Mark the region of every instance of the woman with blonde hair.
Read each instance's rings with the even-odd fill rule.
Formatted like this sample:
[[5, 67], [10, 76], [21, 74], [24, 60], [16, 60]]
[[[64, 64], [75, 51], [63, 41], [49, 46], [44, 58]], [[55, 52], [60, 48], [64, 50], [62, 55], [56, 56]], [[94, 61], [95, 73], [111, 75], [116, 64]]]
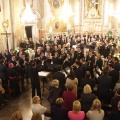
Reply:
[[73, 84], [73, 93], [74, 91], [77, 97], [77, 90], [78, 80], [75, 76], [75, 74], [73, 70], [70, 70], [70, 74], [68, 76], [66, 80], [66, 84], [64, 85], [71, 84], [69, 83]]
[[82, 107], [82, 110], [86, 113], [91, 107], [94, 100], [95, 98], [96, 100], [96, 98], [95, 94], [92, 94], [92, 90], [89, 84], [87, 84], [84, 86], [83, 93], [81, 95], [80, 99]]
[[42, 106], [40, 103], [40, 97], [38, 96], [34, 96], [32, 100], [33, 104], [31, 105], [32, 113], [40, 113], [41, 115], [45, 113], [47, 110], [47, 108]]
[[12, 116], [12, 120], [23, 120], [23, 117], [21, 112], [19, 111], [17, 111], [13, 113]]
[[48, 98], [48, 100], [51, 106], [54, 106], [55, 104], [55, 102], [57, 98], [62, 96], [62, 90], [63, 89], [59, 88], [59, 81], [56, 79], [55, 78], [52, 82], [51, 86], [49, 88], [50, 94]]
[[73, 110], [68, 112], [68, 116], [70, 120], [84, 120], [85, 116], [85, 115], [84, 111], [81, 111], [81, 103], [77, 100], [73, 102]]
[[34, 113], [32, 116], [31, 120], [42, 120], [42, 116], [38, 113]]
[[91, 109], [92, 110], [89, 110], [86, 114], [86, 115], [89, 119], [90, 120], [103, 120], [104, 116], [104, 112], [101, 108], [101, 104], [100, 100], [96, 99], [93, 101], [93, 103]]

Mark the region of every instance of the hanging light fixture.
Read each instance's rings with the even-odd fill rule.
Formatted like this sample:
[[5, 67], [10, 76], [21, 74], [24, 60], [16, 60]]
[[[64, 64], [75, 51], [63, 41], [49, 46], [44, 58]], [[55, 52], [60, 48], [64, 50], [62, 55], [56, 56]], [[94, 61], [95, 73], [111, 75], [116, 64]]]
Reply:
[[30, 23], [35, 21], [35, 15], [34, 15], [29, 2], [28, 4], [27, 2], [26, 7], [21, 17], [21, 22], [24, 23]]

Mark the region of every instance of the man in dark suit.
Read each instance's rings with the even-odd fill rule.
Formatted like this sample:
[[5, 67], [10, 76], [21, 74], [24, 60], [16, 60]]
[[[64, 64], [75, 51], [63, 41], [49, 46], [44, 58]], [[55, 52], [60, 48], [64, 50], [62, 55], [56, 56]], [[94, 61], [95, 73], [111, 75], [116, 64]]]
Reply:
[[81, 50], [79, 46], [77, 49], [77, 60], [81, 60], [79, 59], [84, 58], [84, 55]]
[[83, 73], [82, 68], [79, 61], [77, 61], [73, 64], [74, 68], [75, 75], [78, 80], [78, 85], [79, 87], [82, 79]]
[[95, 84], [95, 80], [91, 78], [91, 76], [90, 71], [86, 71], [85, 78], [83, 78], [80, 84], [80, 85], [83, 89], [85, 85], [88, 84], [90, 85], [92, 89], [94, 88]]
[[71, 53], [67, 53], [67, 57], [66, 58], [63, 62], [63, 66], [64, 68], [68, 67], [72, 67], [71, 66], [73, 63], [73, 59], [71, 57]]
[[104, 41], [101, 41], [101, 45], [99, 46], [98, 51], [100, 54], [104, 56], [105, 50], [105, 45]]
[[119, 79], [119, 75], [117, 71], [114, 69], [114, 65], [113, 64], [109, 64], [108, 70], [109, 68], [108, 76], [111, 76], [112, 80], [111, 90], [112, 89], [113, 90], [116, 84]]
[[59, 87], [62, 88], [63, 92], [65, 89], [65, 81], [66, 83], [65, 75], [66, 74], [62, 73], [62, 68], [63, 67], [59, 66], [58, 71], [54, 73], [54, 79], [60, 80], [59, 81]]
[[102, 70], [103, 60], [101, 59], [101, 55], [99, 54], [97, 54], [97, 58], [95, 60], [95, 67], [101, 68], [99, 69]]
[[112, 82], [112, 78], [109, 76], [108, 75], [108, 69], [104, 69], [103, 72], [103, 73], [100, 77], [99, 76], [97, 81], [98, 83], [98, 98], [102, 101], [100, 102], [109, 103], [109, 98], [111, 93], [110, 92]]
[[113, 57], [114, 69], [117, 70], [118, 74], [119, 74], [120, 69], [120, 65], [119, 61], [117, 57]]

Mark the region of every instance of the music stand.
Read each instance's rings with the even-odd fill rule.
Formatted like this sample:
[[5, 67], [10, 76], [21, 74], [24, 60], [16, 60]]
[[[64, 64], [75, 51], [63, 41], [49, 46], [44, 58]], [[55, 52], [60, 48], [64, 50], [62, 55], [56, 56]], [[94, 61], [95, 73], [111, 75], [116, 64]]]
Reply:
[[[42, 71], [40, 72], [38, 72], [39, 77], [43, 78], [47, 78], [50, 74], [50, 72]], [[42, 78], [43, 84], [40, 88], [41, 90], [43, 87], [43, 94], [44, 92], [45, 84], [45, 80], [43, 79]], [[46, 88], [48, 89], [47, 86]]]

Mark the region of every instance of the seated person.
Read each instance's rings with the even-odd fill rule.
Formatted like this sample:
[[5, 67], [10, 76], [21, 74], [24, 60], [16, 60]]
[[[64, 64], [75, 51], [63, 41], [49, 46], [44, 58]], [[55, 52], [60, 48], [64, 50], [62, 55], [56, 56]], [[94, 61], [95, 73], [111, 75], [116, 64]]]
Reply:
[[84, 87], [83, 92], [81, 95], [80, 99], [82, 107], [82, 110], [86, 113], [91, 107], [93, 102], [96, 97], [95, 94], [92, 94], [92, 90], [90, 86], [91, 85], [86, 84]]
[[68, 112], [68, 116], [70, 120], [84, 120], [85, 116], [85, 115], [84, 111], [81, 111], [81, 103], [77, 100], [73, 102], [73, 110]]
[[67, 113], [68, 115], [68, 113], [67, 109], [63, 108], [62, 107], [63, 102], [64, 102], [63, 98], [57, 98], [54, 106], [51, 107], [51, 116], [52, 120], [68, 120]]
[[104, 116], [104, 112], [101, 108], [101, 104], [100, 100], [96, 99], [93, 101], [93, 103], [91, 109], [92, 110], [89, 110], [86, 114], [86, 115], [89, 119], [90, 120], [103, 120]]
[[45, 113], [47, 110], [47, 108], [41, 105], [40, 102], [40, 97], [38, 96], [34, 96], [32, 100], [33, 104], [31, 105], [32, 113], [40, 113], [41, 115]]
[[117, 107], [118, 109], [116, 111], [112, 111], [109, 116], [109, 120], [120, 120], [120, 102], [119, 100]]
[[118, 106], [117, 108], [118, 103], [120, 100], [120, 89], [119, 87], [116, 91], [115, 95], [114, 96], [111, 100], [112, 110], [118, 110]]
[[17, 111], [13, 113], [12, 116], [12, 120], [23, 120], [23, 117], [21, 112], [19, 111]]
[[55, 105], [55, 102], [57, 98], [62, 96], [62, 92], [63, 93], [61, 88], [59, 88], [59, 81], [56, 79], [52, 81], [52, 84], [49, 89], [50, 93], [50, 96], [49, 94], [48, 100], [51, 106]]

